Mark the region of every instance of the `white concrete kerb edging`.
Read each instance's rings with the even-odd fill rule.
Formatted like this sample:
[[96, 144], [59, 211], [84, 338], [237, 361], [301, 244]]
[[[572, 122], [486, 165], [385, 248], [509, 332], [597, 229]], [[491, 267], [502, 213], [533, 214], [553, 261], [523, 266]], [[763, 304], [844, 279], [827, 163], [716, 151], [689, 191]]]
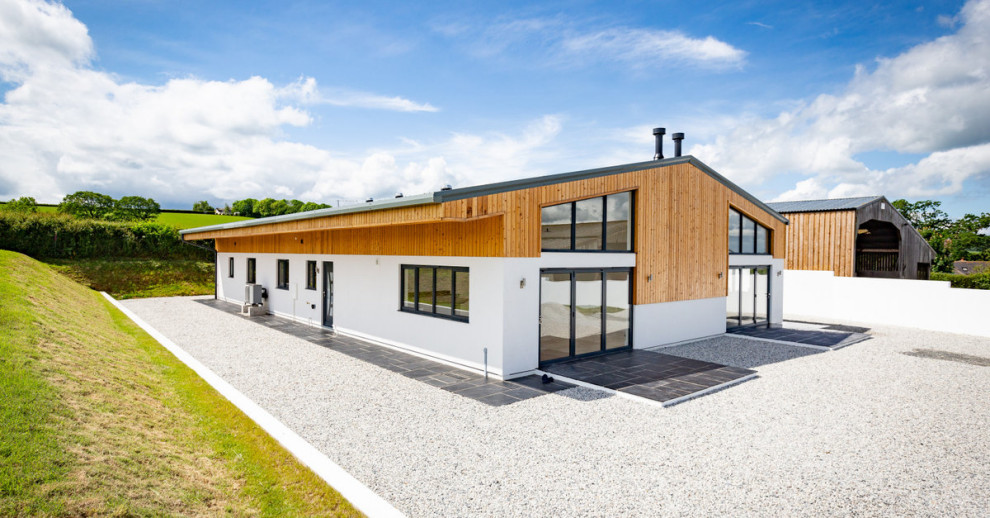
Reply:
[[325, 455], [265, 410], [182, 349], [108, 294], [101, 291], [103, 296], [186, 365], [244, 413], [304, 464], [336, 490], [354, 506], [369, 517], [400, 517], [405, 516], [386, 501], [344, 470]]

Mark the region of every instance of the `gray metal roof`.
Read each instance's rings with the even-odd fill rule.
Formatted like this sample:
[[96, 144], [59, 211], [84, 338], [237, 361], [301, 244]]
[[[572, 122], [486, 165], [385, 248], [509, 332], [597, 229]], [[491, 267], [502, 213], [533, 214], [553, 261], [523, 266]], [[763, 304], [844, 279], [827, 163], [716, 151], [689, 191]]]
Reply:
[[391, 198], [337, 208], [329, 208], [263, 218], [259, 218], [180, 230], [180, 234], [196, 233], [247, 227], [336, 215], [363, 212], [434, 203], [434, 192], [397, 198]]
[[771, 202], [767, 204], [776, 211], [780, 213], [811, 212], [854, 210], [883, 197], [881, 195], [864, 197], [810, 200], [791, 201], [781, 202]]
[[262, 225], [343, 214], [378, 210], [451, 201], [573, 181], [686, 163], [691, 164], [784, 223], [789, 221], [772, 208], [692, 156], [686, 155], [681, 157], [549, 175], [434, 192], [419, 195], [379, 200], [367, 203], [337, 208], [323, 209], [274, 217], [262, 218], [181, 230], [179, 234], [197, 233]]

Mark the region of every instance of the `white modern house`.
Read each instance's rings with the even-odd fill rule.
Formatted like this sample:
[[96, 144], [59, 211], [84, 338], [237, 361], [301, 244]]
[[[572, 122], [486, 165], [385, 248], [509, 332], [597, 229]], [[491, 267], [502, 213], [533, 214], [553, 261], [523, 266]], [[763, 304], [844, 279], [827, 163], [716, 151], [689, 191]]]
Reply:
[[644, 348], [724, 333], [728, 327], [781, 324], [786, 218], [693, 157], [677, 156], [644, 162], [394, 198], [350, 206], [185, 230], [184, 240], [214, 240], [217, 257], [217, 298], [236, 303], [245, 303], [245, 285], [258, 284], [267, 290], [266, 310], [275, 315], [335, 330], [474, 370], [486, 369], [493, 375], [507, 379], [524, 375], [545, 364], [635, 348]]

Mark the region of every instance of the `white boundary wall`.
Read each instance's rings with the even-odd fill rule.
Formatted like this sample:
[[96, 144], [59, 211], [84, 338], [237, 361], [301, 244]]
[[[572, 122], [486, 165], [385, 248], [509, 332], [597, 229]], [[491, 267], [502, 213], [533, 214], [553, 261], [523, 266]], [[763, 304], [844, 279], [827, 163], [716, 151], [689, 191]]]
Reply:
[[853, 277], [837, 277], [830, 271], [785, 270], [784, 275], [786, 283], [786, 295], [783, 306], [785, 317], [798, 319], [839, 320], [910, 327], [931, 330], [985, 336], [990, 336], [990, 291], [952, 288], [947, 281], [931, 281]]

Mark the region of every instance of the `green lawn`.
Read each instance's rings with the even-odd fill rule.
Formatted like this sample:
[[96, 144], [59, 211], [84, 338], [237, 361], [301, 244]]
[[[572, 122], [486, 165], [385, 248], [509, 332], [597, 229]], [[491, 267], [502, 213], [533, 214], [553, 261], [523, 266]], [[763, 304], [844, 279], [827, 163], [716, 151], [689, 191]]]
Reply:
[[171, 225], [181, 229], [193, 228], [245, 220], [252, 218], [237, 216], [229, 216], [210, 214], [200, 214], [178, 213], [160, 212], [155, 222]]
[[97, 293], [65, 277], [44, 264], [17, 253], [0, 251], [0, 416], [0, 516], [359, 516], [352, 506], [201, 379]]

